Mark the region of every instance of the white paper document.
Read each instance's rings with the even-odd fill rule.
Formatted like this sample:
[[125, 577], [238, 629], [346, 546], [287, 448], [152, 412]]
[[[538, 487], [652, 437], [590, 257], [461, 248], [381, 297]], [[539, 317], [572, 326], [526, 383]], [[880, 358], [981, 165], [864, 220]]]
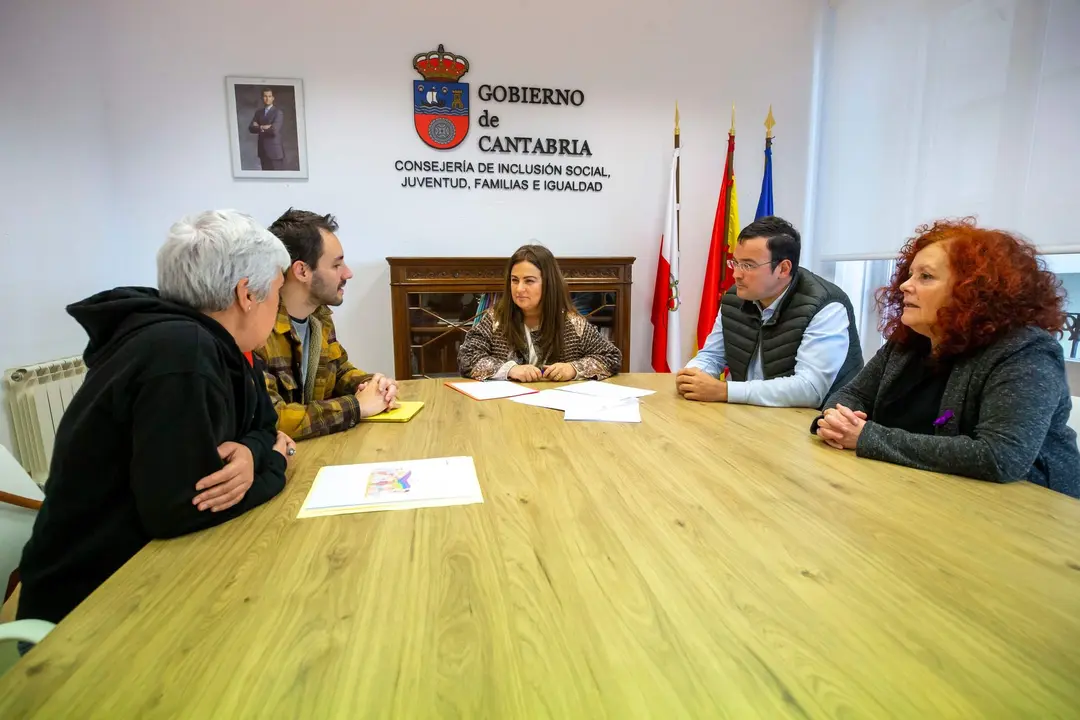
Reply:
[[497, 381], [467, 381], [446, 383], [450, 387], [478, 400], [498, 399], [528, 394], [536, 393], [537, 391], [510, 381], [495, 380]]
[[656, 393], [652, 390], [635, 388], [597, 381], [586, 381], [565, 386], [559, 389], [567, 392], [603, 398], [618, 399], [637, 398]]
[[531, 395], [511, 398], [514, 403], [563, 411], [565, 420], [621, 422], [641, 422], [640, 413], [640, 401], [637, 397], [623, 398], [598, 397], [586, 394], [567, 392], [567, 387], [541, 391]]
[[431, 459], [333, 466], [326, 466], [320, 469], [298, 514], [298, 518], [350, 513], [482, 503], [483, 499], [472, 457], [463, 456]]
[[636, 397], [613, 402], [594, 398], [590, 404], [583, 404], [564, 411], [564, 421], [595, 421], [641, 423], [640, 400]]
[[613, 401], [593, 397], [586, 395], [565, 392], [560, 389], [548, 389], [533, 394], [510, 398], [511, 401], [520, 404], [565, 411], [577, 408], [583, 408], [596, 407], [597, 403], [609, 403]]

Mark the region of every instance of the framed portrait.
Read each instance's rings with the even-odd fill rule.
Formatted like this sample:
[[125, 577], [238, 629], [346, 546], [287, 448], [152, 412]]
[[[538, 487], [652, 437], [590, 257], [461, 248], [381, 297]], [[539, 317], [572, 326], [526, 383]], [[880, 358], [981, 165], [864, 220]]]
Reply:
[[302, 79], [245, 77], [228, 76], [226, 81], [233, 176], [240, 178], [308, 178], [304, 102]]

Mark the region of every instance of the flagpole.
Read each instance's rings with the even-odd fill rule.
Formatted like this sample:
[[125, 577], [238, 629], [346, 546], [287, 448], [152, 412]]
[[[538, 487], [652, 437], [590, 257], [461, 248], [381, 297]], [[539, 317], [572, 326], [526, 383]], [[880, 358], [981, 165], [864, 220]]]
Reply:
[[684, 363], [680, 337], [679, 288], [679, 212], [678, 208], [679, 188], [679, 154], [680, 136], [678, 107], [677, 102], [673, 138], [674, 149], [671, 163], [668, 167], [667, 176], [664, 229], [662, 233], [653, 298], [651, 319], [654, 329], [652, 347], [652, 368], [658, 372], [674, 372], [680, 369]]
[[773, 128], [776, 124], [772, 110], [772, 106], [770, 103], [768, 114], [764, 124], [767, 130], [766, 135], [766, 149], [771, 150], [774, 137]]
[[772, 160], [773, 128], [776, 124], [774, 119], [771, 104], [764, 125], [766, 129], [762, 183], [757, 207], [755, 213], [755, 220], [774, 214], [772, 175]]
[[[680, 194], [680, 183], [681, 155], [676, 162], [676, 226], [679, 231], [677, 248], [681, 243], [681, 221]], [[676, 102], [675, 111], [674, 142], [674, 147], [677, 152], [680, 147], [680, 136], [679, 115], [678, 102]]]
[[[720, 286], [723, 287], [727, 280], [730, 271], [724, 262], [719, 269], [720, 275]], [[735, 103], [732, 104], [731, 119], [731, 125], [729, 131], [729, 138], [735, 135]], [[724, 208], [725, 216], [729, 215], [729, 208]], [[730, 207], [730, 198], [729, 196], [728, 201]]]

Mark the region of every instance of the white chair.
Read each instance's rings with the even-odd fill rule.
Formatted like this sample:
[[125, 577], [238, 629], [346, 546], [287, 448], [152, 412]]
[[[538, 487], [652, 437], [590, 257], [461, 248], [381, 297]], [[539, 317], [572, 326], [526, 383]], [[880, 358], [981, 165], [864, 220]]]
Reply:
[[[4, 446], [0, 446], [0, 588], [6, 588], [13, 571], [18, 567], [23, 547], [31, 534], [35, 517], [44, 494]], [[4, 622], [13, 619], [19, 591], [18, 587], [0, 612], [0, 673], [9, 668], [18, 658], [13, 641], [39, 643], [55, 625], [47, 621], [26, 619], [18, 621]]]
[[0, 642], [11, 641], [21, 641], [35, 644], [41, 642], [55, 626], [53, 623], [44, 620], [24, 619], [0, 624]]

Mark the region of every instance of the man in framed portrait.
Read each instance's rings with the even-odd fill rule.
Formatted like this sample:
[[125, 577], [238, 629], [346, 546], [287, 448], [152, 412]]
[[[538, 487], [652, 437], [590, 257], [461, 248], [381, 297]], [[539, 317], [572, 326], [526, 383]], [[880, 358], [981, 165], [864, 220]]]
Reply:
[[262, 91], [263, 107], [256, 110], [248, 129], [250, 133], [258, 135], [258, 155], [263, 171], [285, 170], [285, 158], [282, 141], [284, 124], [284, 112], [274, 104], [274, 97], [272, 89], [265, 87]]

